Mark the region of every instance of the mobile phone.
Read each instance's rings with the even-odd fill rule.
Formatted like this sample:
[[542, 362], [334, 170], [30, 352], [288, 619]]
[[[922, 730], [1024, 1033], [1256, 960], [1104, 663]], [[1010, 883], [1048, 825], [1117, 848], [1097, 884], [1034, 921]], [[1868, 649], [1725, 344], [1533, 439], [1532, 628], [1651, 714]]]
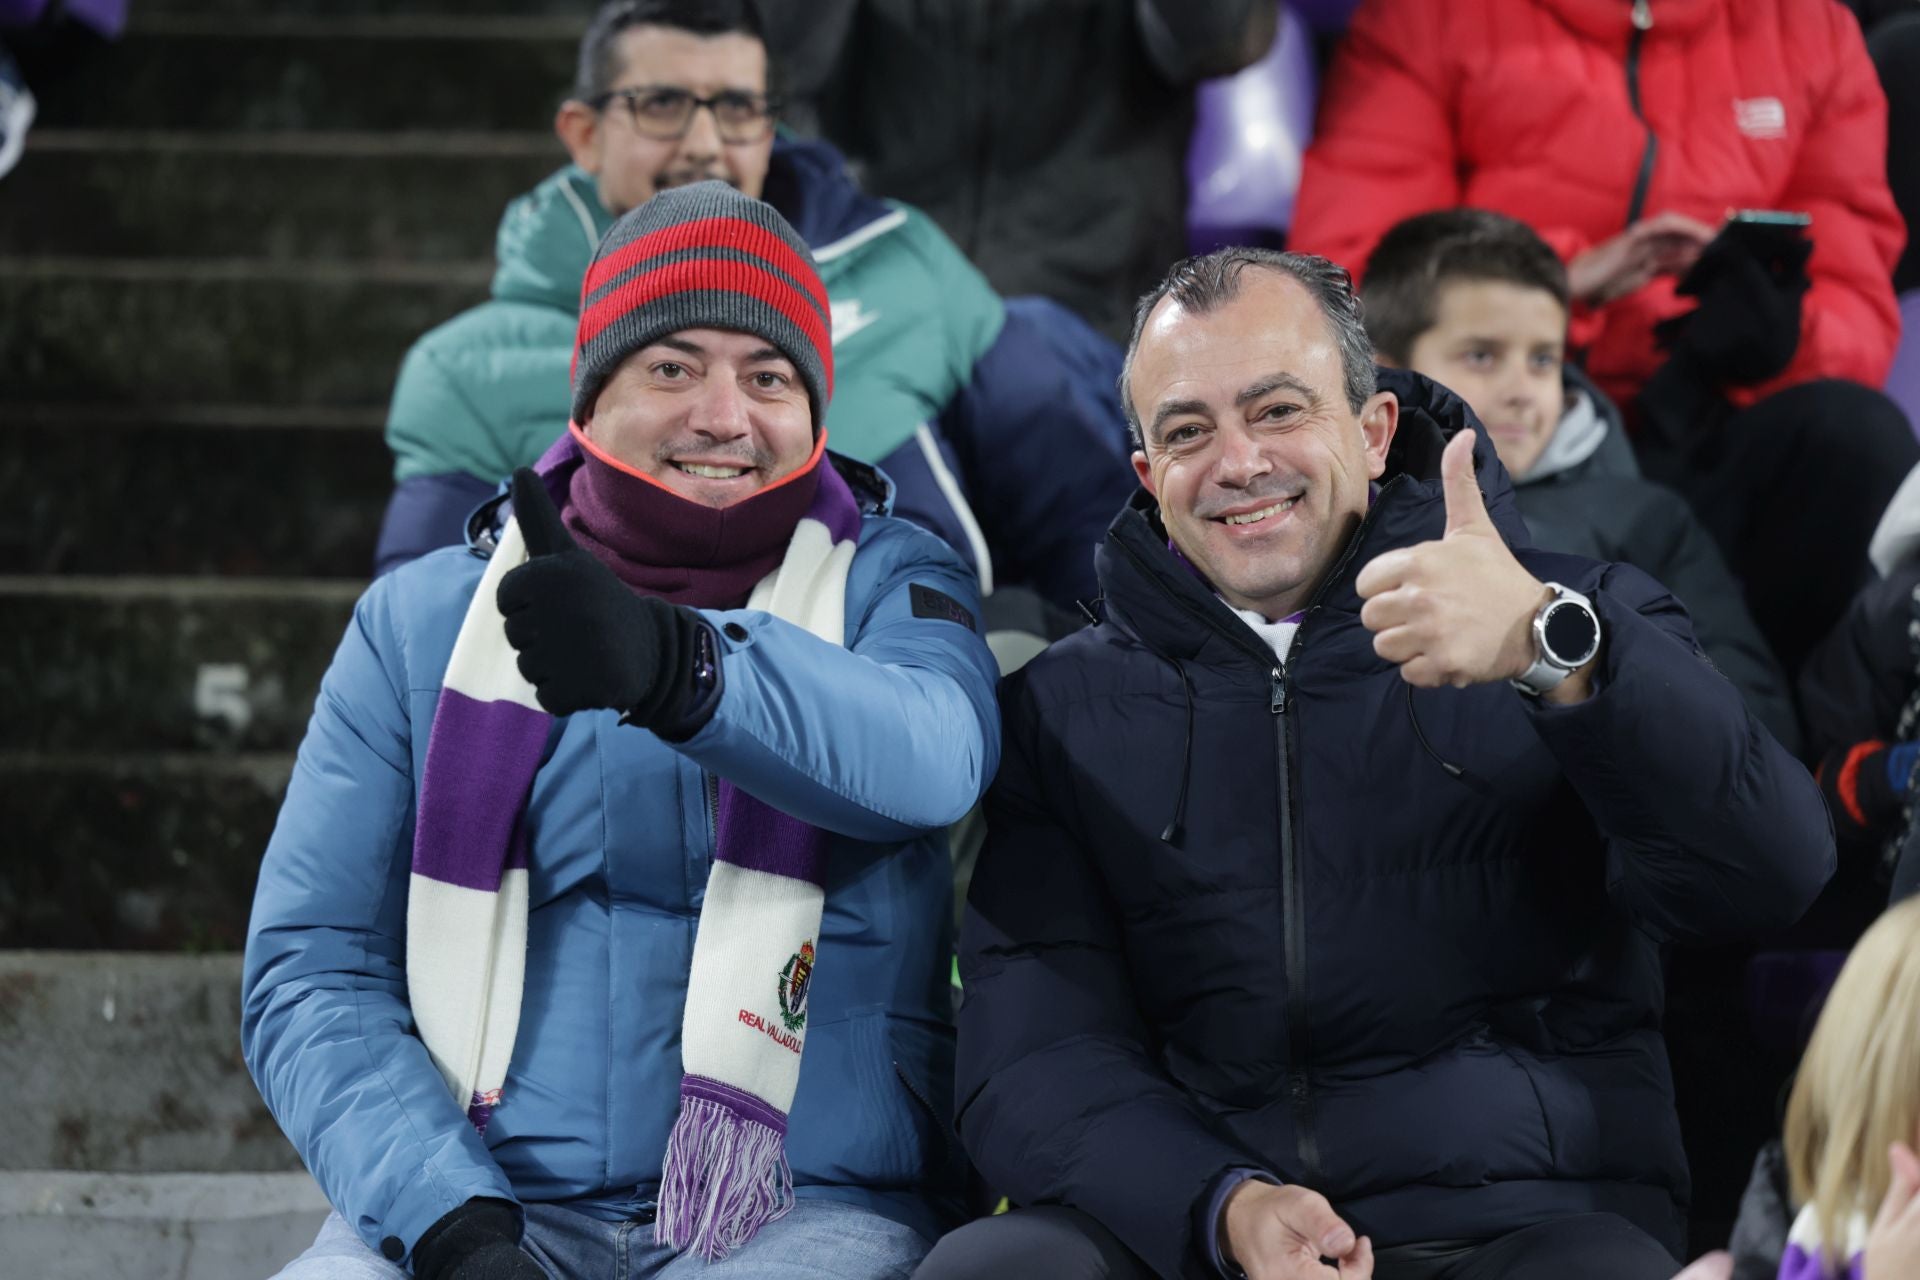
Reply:
[[1805, 260], [1805, 240], [1812, 216], [1804, 212], [1754, 209], [1732, 210], [1714, 239], [1680, 283], [1680, 293], [1699, 295], [1712, 277], [1722, 271], [1732, 253], [1756, 260], [1778, 275], [1798, 269]]
[[1737, 243], [1754, 258], [1771, 265], [1798, 248], [1800, 242], [1805, 239], [1812, 217], [1804, 212], [1747, 209], [1731, 212], [1719, 235]]

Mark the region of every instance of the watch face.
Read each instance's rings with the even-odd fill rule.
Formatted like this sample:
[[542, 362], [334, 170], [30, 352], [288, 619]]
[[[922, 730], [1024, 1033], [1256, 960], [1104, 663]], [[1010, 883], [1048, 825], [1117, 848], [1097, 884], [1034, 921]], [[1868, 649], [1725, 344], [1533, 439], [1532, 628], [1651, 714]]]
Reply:
[[1562, 601], [1550, 609], [1544, 621], [1544, 638], [1548, 654], [1559, 665], [1575, 669], [1591, 658], [1597, 646], [1598, 632], [1596, 620], [1587, 610], [1570, 601]]

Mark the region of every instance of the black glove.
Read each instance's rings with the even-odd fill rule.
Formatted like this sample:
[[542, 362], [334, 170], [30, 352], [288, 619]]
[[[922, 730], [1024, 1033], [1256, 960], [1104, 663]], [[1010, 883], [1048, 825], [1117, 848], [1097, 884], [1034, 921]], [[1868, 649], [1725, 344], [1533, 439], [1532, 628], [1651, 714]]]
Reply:
[[1791, 362], [1799, 344], [1804, 296], [1811, 284], [1805, 267], [1812, 248], [1811, 240], [1798, 239], [1764, 262], [1736, 238], [1724, 234], [1709, 245], [1676, 291], [1701, 300], [1695, 310], [1662, 322], [1654, 327], [1656, 341], [1720, 385], [1755, 384], [1778, 374]]
[[546, 1270], [518, 1246], [521, 1231], [513, 1206], [504, 1200], [477, 1198], [463, 1203], [437, 1221], [422, 1237], [414, 1249], [414, 1274], [417, 1280], [551, 1280]]
[[694, 673], [697, 639], [706, 626], [694, 611], [634, 592], [569, 535], [545, 487], [530, 469], [522, 468], [512, 478], [513, 509], [531, 558], [501, 579], [496, 599], [504, 620], [506, 637], [518, 653], [518, 669], [535, 688], [540, 705], [555, 716], [600, 708], [622, 711], [624, 721], [651, 728], [680, 724], [684, 707], [695, 697]]

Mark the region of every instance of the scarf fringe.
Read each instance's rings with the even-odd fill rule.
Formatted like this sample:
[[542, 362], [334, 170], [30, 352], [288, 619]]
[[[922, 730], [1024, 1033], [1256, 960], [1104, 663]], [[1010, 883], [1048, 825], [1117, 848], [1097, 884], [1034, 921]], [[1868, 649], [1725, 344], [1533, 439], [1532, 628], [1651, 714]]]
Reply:
[[717, 1262], [749, 1241], [761, 1227], [784, 1216], [794, 1205], [792, 1177], [780, 1132], [711, 1098], [685, 1096], [667, 1147], [655, 1227], [655, 1242]]

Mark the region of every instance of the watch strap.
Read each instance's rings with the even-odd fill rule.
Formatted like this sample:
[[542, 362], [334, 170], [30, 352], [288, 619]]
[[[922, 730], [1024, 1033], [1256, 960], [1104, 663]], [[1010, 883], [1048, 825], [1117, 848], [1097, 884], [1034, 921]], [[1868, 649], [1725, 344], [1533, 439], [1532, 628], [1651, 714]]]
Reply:
[[1518, 677], [1509, 682], [1524, 694], [1537, 697], [1556, 687], [1570, 675], [1572, 671], [1549, 661], [1543, 654], [1536, 657], [1531, 666]]

